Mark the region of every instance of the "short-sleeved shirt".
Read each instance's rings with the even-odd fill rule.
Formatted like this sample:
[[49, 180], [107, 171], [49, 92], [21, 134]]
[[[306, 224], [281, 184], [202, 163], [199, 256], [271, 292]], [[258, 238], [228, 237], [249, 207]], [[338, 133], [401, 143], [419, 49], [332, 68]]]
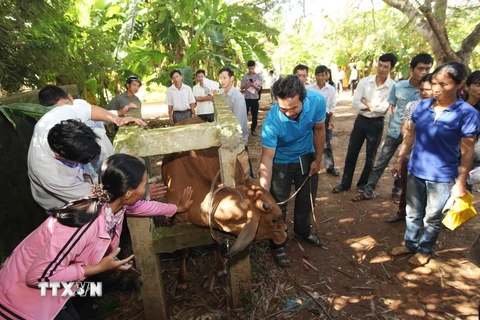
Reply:
[[140, 99], [139, 99], [135, 94], [131, 100], [130, 98], [126, 92], [125, 92], [116, 96], [106, 105], [106, 109], [109, 110], [120, 110], [131, 103], [134, 103], [138, 107], [137, 109], [133, 108], [129, 109], [125, 116], [130, 116], [134, 117], [141, 118], [141, 110], [142, 104]]
[[444, 110], [442, 114], [435, 120], [435, 114], [432, 104], [436, 101], [432, 98], [423, 100], [418, 104], [414, 111], [411, 119], [415, 124], [415, 139], [412, 154], [409, 162], [408, 169], [410, 173], [419, 178], [436, 182], [450, 182], [454, 180], [458, 174], [460, 144], [462, 138], [467, 137], [475, 136], [480, 129], [480, 120], [478, 112], [468, 104], [460, 99]]
[[414, 111], [416, 107], [421, 101], [422, 100], [418, 100], [416, 101], [412, 101], [406, 104], [403, 114], [403, 117], [404, 121], [411, 121], [411, 118]]
[[262, 79], [260, 75], [256, 73], [252, 75], [247, 73], [248, 74], [244, 75], [241, 81], [242, 87], [245, 83], [247, 84], [245, 90], [245, 99], [253, 99], [258, 100], [259, 98], [259, 92], [255, 90], [254, 94], [247, 89], [251, 86], [249, 85], [250, 79], [253, 83], [257, 81], [259, 82], [259, 86], [262, 86]]
[[276, 150], [273, 162], [278, 164], [299, 163], [299, 157], [303, 155], [314, 151], [314, 127], [316, 123], [324, 122], [326, 115], [326, 103], [325, 98], [320, 94], [307, 89], [307, 96], [303, 103], [302, 110], [299, 116], [299, 121], [289, 119], [285, 114], [280, 111], [278, 103], [273, 106], [268, 113], [264, 121], [262, 128], [262, 146]]
[[235, 87], [232, 86], [228, 92], [225, 96], [228, 104], [230, 108], [236, 117], [240, 124], [242, 128], [242, 135], [245, 142], [247, 142], [249, 134], [248, 129], [248, 120], [246, 110], [246, 103], [244, 98], [240, 91]]
[[404, 119], [403, 116], [405, 107], [408, 102], [415, 101], [420, 99], [419, 91], [410, 84], [410, 79], [400, 81], [395, 84], [390, 92], [388, 103], [395, 106], [394, 112], [389, 122], [387, 134], [394, 139], [398, 139], [401, 133], [401, 129], [402, 123]]
[[173, 111], [184, 111], [192, 109], [189, 104], [196, 103], [193, 93], [192, 88], [187, 85], [182, 83], [180, 90], [177, 89], [174, 84], [167, 89], [166, 104], [173, 107]]
[[[196, 111], [198, 115], [210, 114], [214, 113], [213, 101], [203, 101], [201, 102], [197, 102], [196, 105], [197, 103]], [[193, 93], [194, 97], [205, 97], [209, 95], [211, 95], [211, 90], [206, 86], [203, 87], [199, 85], [201, 84], [196, 84], [193, 88]]]
[[306, 86], [306, 90], [311, 90], [321, 94], [325, 99], [327, 108], [327, 113], [333, 113], [335, 112], [336, 102], [336, 89], [332, 86], [330, 84], [326, 83], [324, 87], [320, 89], [317, 84], [316, 82]]
[[68, 202], [85, 196], [89, 194], [91, 190], [91, 183], [85, 182], [84, 169], [81, 165], [74, 166], [66, 164], [55, 158], [54, 154], [49, 145], [47, 140], [50, 129], [55, 125], [63, 120], [72, 119], [76, 119], [85, 122], [91, 118], [91, 105], [83, 100], [75, 100], [75, 105], [58, 106], [47, 113], [39, 120], [35, 126], [29, 148], [27, 162], [32, 194], [36, 202], [44, 208], [48, 209], [61, 206]]

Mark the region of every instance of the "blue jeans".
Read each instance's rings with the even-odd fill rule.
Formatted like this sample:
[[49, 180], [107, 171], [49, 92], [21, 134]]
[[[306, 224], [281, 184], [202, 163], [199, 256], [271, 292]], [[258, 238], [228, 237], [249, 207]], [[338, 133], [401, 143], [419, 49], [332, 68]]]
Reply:
[[[426, 255], [431, 255], [439, 234], [441, 227], [441, 222], [444, 216], [442, 212], [445, 205], [450, 196], [451, 190], [455, 181], [447, 182], [435, 182], [422, 179], [415, 176], [409, 173], [408, 175], [406, 197], [406, 231], [404, 239], [406, 247], [411, 251], [420, 253]], [[426, 197], [426, 206], [424, 212], [424, 201]]]

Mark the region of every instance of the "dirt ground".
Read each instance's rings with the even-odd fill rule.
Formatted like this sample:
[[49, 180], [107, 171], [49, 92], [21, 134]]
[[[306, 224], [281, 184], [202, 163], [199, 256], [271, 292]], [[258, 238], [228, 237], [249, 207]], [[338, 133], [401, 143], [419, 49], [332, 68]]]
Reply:
[[[213, 253], [209, 248], [196, 248], [191, 250], [188, 262], [189, 286], [187, 294], [175, 297], [174, 290], [178, 267], [177, 255], [161, 255], [164, 283], [168, 294], [169, 318], [174, 319], [445, 319], [478, 319], [478, 313], [480, 269], [466, 260], [467, 253], [478, 232], [480, 225], [478, 219], [473, 219], [453, 232], [444, 228], [439, 237], [434, 258], [424, 267], [412, 268], [407, 262], [408, 256], [393, 259], [386, 254], [392, 248], [402, 243], [405, 227], [404, 222], [389, 224], [384, 222], [385, 217], [395, 212], [397, 207], [391, 202], [391, 186], [393, 181], [388, 167], [377, 188], [377, 197], [373, 200], [354, 203], [350, 200], [356, 193], [355, 187], [341, 194], [334, 194], [330, 191], [340, 182], [342, 176], [334, 177], [321, 171], [315, 213], [319, 236], [326, 241], [326, 248], [312, 247], [293, 238], [288, 242], [287, 251], [292, 260], [292, 269], [278, 268], [273, 261], [267, 243], [251, 244], [252, 291], [243, 295], [243, 308], [235, 309], [228, 308], [226, 296], [227, 284], [211, 282]], [[332, 142], [337, 168], [342, 172], [350, 133], [356, 114], [351, 108], [351, 95], [347, 92], [337, 98], [334, 138]], [[108, 299], [121, 301], [107, 319], [143, 319], [142, 306], [138, 292], [125, 290], [112, 296]], [[261, 151], [261, 134], [249, 137], [249, 149], [255, 172], [257, 172]], [[261, 125], [271, 105], [269, 95], [262, 96], [257, 133], [261, 132]], [[363, 166], [365, 153], [362, 149], [353, 182], [354, 187]], [[291, 206], [288, 217], [289, 230], [293, 230]], [[289, 308], [289, 300], [295, 304]]]

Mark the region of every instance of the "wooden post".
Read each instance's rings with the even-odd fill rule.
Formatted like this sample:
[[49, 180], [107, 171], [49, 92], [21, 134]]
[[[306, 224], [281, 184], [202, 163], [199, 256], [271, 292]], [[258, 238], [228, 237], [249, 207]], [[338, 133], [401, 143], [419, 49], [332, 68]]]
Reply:
[[167, 319], [167, 313], [166, 296], [164, 290], [160, 260], [154, 248], [154, 244], [152, 236], [153, 223], [152, 218], [128, 217], [128, 224], [131, 231], [132, 244], [137, 268], [143, 274], [140, 276], [141, 284], [140, 288], [144, 309], [145, 319], [150, 320], [162, 319]]
[[[243, 250], [235, 254], [229, 261], [230, 286], [231, 294], [231, 305], [235, 308], [241, 307], [241, 293], [249, 291], [251, 287], [251, 271], [249, 251], [249, 246]], [[233, 151], [228, 149], [223, 145], [219, 150], [220, 170], [222, 178], [222, 182], [227, 186], [231, 187], [235, 187], [235, 171], [237, 158], [237, 154], [243, 150], [238, 150]]]

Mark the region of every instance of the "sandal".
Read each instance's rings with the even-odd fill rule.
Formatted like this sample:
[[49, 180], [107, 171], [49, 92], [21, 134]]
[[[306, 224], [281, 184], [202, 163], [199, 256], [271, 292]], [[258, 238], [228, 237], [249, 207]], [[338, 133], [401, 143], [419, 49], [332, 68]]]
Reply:
[[394, 204], [399, 204], [400, 202], [400, 195], [398, 194], [392, 194], [392, 200]]
[[398, 212], [397, 214], [391, 215], [385, 219], [385, 222], [390, 223], [398, 222], [406, 220], [405, 219], [405, 215], [400, 215]]
[[291, 267], [291, 261], [288, 255], [285, 250], [285, 247], [281, 247], [276, 249], [271, 249], [272, 251], [272, 255], [274, 259], [274, 260], [277, 264], [278, 265], [283, 268], [287, 268]]
[[354, 202], [358, 202], [366, 200], [370, 200], [373, 199], [373, 196], [371, 196], [367, 195], [364, 191], [364, 193], [360, 193], [356, 196], [351, 199]]

